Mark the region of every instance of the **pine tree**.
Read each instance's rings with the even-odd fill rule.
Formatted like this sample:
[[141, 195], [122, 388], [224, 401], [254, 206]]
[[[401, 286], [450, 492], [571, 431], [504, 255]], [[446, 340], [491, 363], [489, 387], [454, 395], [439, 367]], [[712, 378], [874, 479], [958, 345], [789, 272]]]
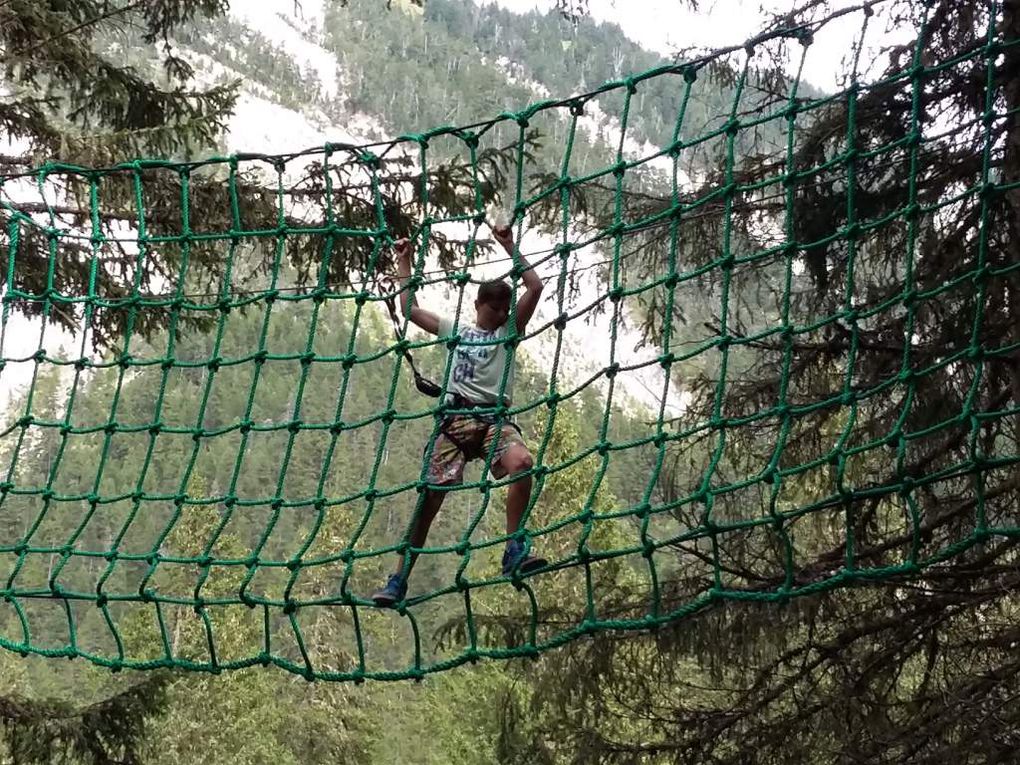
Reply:
[[0, 725], [11, 762], [17, 765], [47, 765], [71, 762], [87, 765], [108, 765], [115, 763], [139, 765], [151, 718], [160, 715], [166, 704], [166, 688], [169, 678], [166, 674], [153, 674], [144, 680], [96, 703], [82, 706], [53, 701], [37, 701], [14, 697], [0, 697]]
[[[797, 468], [830, 453], [832, 460], [745, 491], [716, 494], [712, 518], [718, 523], [763, 516], [836, 496], [833, 506], [756, 531], [719, 533], [715, 557], [696, 542], [673, 545], [674, 573], [663, 579], [664, 609], [679, 607], [711, 589], [716, 565], [725, 587], [750, 595], [820, 582], [845, 568], [891, 570], [906, 561], [945, 557], [921, 572], [907, 570], [782, 604], [725, 601], [673, 626], [642, 637], [597, 636], [548, 655], [543, 670], [558, 682], [539, 686], [533, 709], [543, 734], [574, 762], [643, 763], [1003, 762], [1015, 757], [1020, 711], [1012, 701], [1020, 690], [1017, 619], [1019, 487], [1015, 467], [990, 468], [996, 460], [1015, 460], [1020, 448], [1020, 367], [1017, 360], [1020, 241], [1020, 2], [970, 3], [898, 1], [877, 8], [870, 23], [915, 26], [924, 15], [922, 73], [877, 87], [853, 89], [821, 109], [798, 113], [792, 167], [773, 148], [737, 154], [732, 176], [743, 189], [795, 169], [790, 239], [802, 244], [790, 255], [793, 291], [789, 322], [799, 331], [741, 344], [756, 333], [780, 323], [786, 255], [758, 267], [733, 266], [730, 299], [731, 366], [719, 404], [727, 418], [740, 419], [785, 403], [796, 408], [841, 399], [849, 366], [851, 391], [860, 394], [853, 416], [838, 402], [787, 420], [789, 432], [779, 436], [785, 418], [730, 430], [717, 470], [728, 482], [758, 474], [782, 439], [781, 468]], [[680, 258], [687, 272], [720, 259], [723, 226], [732, 226], [731, 252], [744, 254], [769, 248], [754, 222], [784, 213], [785, 205], [750, 193], [706, 205], [680, 227]], [[672, 449], [656, 487], [656, 503], [675, 503], [674, 519], [686, 530], [703, 524], [704, 504], [680, 501], [698, 489], [711, 460], [714, 435], [707, 448], [692, 437]], [[662, 302], [645, 304], [652, 337], [670, 324], [680, 342], [719, 335], [719, 308], [702, 317], [690, 310], [720, 298], [720, 268], [712, 268], [669, 317]], [[683, 384], [694, 396], [677, 429], [709, 421], [717, 399], [719, 366], [685, 366]], [[626, 265], [644, 278], [662, 273], [669, 233], [643, 234], [642, 257]], [[626, 219], [668, 209], [672, 201], [633, 194], [626, 198]], [[881, 80], [911, 71], [914, 41], [893, 49]], [[613, 221], [611, 199], [589, 189], [588, 208], [602, 227]], [[649, 610], [644, 593], [616, 598], [616, 613], [638, 617]], [[690, 196], [697, 199], [727, 184], [725, 161]], [[775, 21], [784, 26], [832, 10], [826, 3], [806, 3], [802, 12]], [[952, 547], [984, 528], [988, 535], [967, 550]], [[856, 175], [853, 216], [847, 198], [848, 164]], [[991, 27], [1003, 43], [978, 56]], [[977, 321], [982, 352], [966, 354]], [[774, 107], [781, 117], [790, 95], [777, 93]], [[944, 134], [931, 126], [939, 116], [955, 129]], [[845, 317], [806, 329], [823, 317]], [[856, 232], [852, 226], [892, 221]], [[849, 297], [859, 313], [845, 316]], [[852, 458], [840, 450], [864, 446]], [[989, 146], [987, 182], [983, 153]]]
[[[27, 0], [12, 0], [0, 6], [0, 71], [9, 94], [0, 105], [0, 126], [19, 151], [14, 155], [0, 158], [4, 171], [20, 170], [54, 157], [85, 166], [102, 164], [129, 155], [173, 156], [188, 152], [188, 148], [213, 145], [226, 124], [237, 95], [236, 83], [195, 90], [192, 67], [175, 51], [169, 36], [182, 24], [223, 13], [227, 7], [225, 0], [170, 0], [166, 2], [137, 1], [114, 7], [96, 0], [38, 3]], [[144, 44], [160, 46], [165, 86], [157, 83], [155, 74], [117, 61], [117, 55], [139, 27]]]

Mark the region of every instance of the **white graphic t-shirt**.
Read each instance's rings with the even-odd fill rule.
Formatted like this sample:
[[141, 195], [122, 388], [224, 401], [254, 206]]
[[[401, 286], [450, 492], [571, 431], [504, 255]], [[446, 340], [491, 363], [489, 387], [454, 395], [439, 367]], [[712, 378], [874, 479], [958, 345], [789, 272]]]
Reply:
[[[509, 355], [504, 342], [510, 334], [509, 322], [494, 330], [484, 330], [472, 325], [461, 325], [456, 333], [460, 341], [453, 352], [452, 365], [448, 388], [451, 393], [457, 393], [474, 403], [489, 404], [497, 403], [504, 371]], [[505, 404], [511, 403], [515, 368], [510, 364], [503, 395]], [[439, 318], [439, 335], [446, 337], [453, 334], [453, 320], [446, 318]]]

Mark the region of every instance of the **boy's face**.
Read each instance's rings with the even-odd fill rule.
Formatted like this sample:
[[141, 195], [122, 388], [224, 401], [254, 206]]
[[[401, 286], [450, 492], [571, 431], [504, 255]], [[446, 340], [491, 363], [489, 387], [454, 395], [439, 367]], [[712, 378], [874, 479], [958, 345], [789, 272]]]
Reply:
[[510, 304], [510, 299], [497, 299], [486, 301], [477, 300], [475, 304], [477, 315], [476, 323], [478, 327], [487, 330], [493, 330], [498, 328], [505, 324], [509, 316]]

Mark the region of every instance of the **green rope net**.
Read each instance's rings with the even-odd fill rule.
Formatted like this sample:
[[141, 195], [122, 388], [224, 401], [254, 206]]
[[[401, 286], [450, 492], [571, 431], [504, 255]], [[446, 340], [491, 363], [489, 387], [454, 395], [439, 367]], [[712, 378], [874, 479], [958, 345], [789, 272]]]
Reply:
[[[920, 106], [926, 83], [942, 72], [991, 61], [1010, 46], [989, 22], [986, 44], [948, 61], [925, 60], [925, 24], [920, 25], [911, 63], [899, 75], [816, 98], [802, 96], [799, 72], [779, 105], [755, 110], [755, 48], [778, 39], [809, 49], [819, 24], [779, 30], [741, 47], [636, 75], [564, 101], [544, 101], [468, 128], [445, 127], [371, 146], [332, 145], [287, 156], [238, 155], [192, 162], [140, 160], [100, 169], [52, 163], [3, 179], [7, 261], [0, 354], [4, 376], [29, 383], [1, 432], [5, 466], [0, 492], [4, 648], [27, 655], [80, 657], [109, 668], [223, 670], [270, 663], [312, 679], [417, 678], [478, 659], [530, 657], [593, 632], [653, 629], [731, 600], [774, 602], [878, 579], [912, 576], [998, 536], [1017, 538], [1020, 528], [985, 513], [985, 477], [1017, 464], [1016, 449], [988, 449], [979, 435], [1018, 410], [979, 404], [983, 366], [1017, 351], [1017, 344], [988, 344], [982, 319], [990, 283], [1017, 273], [1018, 263], [989, 263], [986, 206], [1016, 185], [993, 174], [995, 96], [989, 83], [977, 183], [922, 201], [915, 182], [923, 152], [940, 151], [942, 131]], [[527, 333], [508, 342], [519, 366], [540, 343], [552, 351], [532, 369], [532, 393], [489, 414], [523, 422], [534, 457], [533, 488], [521, 536], [550, 560], [546, 570], [503, 577], [496, 561], [508, 537], [497, 525], [508, 479], [492, 480], [489, 454], [478, 479], [448, 490], [452, 500], [412, 576], [409, 597], [394, 610], [375, 609], [368, 595], [410, 547], [401, 533], [423, 494], [424, 477], [388, 469], [395, 452], [419, 466], [448, 408], [413, 391], [405, 351], [449, 385], [453, 338], [389, 333], [385, 301], [395, 298], [389, 246], [407, 232], [417, 245], [411, 289], [431, 308], [444, 288], [458, 322], [470, 321], [480, 220], [495, 192], [485, 170], [499, 164], [487, 148], [509, 138], [511, 172], [506, 180], [519, 248], [539, 217], [555, 244], [528, 252], [551, 288]], [[930, 217], [966, 206], [979, 208], [978, 232], [955, 271], [933, 286], [919, 283], [914, 266]], [[949, 545], [930, 550], [924, 530], [925, 494], [945, 481], [970, 481], [976, 504], [972, 523]], [[961, 289], [970, 296], [972, 330], [936, 358], [911, 356], [925, 306]], [[868, 503], [892, 503], [902, 513], [905, 543], [900, 561], [877, 566], [857, 558], [855, 514]], [[971, 383], [961, 407], [922, 430], [909, 430], [908, 415], [923, 381], [965, 367]], [[863, 385], [855, 372], [862, 329], [886, 320], [891, 310], [901, 317], [906, 339], [883, 379]], [[643, 94], [654, 86], [676, 98], [672, 141], [637, 157], [627, 144]], [[858, 101], [883, 88], [910, 102], [908, 129], [897, 142], [867, 145]], [[796, 525], [812, 515], [842, 528], [843, 548], [828, 570], [798, 575]], [[604, 162], [580, 171], [575, 161], [588, 103], [617, 104], [619, 142]], [[731, 411], [727, 394], [755, 357], [772, 353], [782, 373], [778, 394], [768, 406]], [[837, 309], [812, 316], [801, 299], [814, 254], [828, 248], [841, 256]], [[795, 342], [841, 329], [844, 348], [808, 395], [797, 378]], [[717, 91], [710, 67], [738, 60], [728, 118], [704, 129], [686, 118], [699, 89]], [[898, 285], [893, 298], [876, 303], [857, 290], [856, 274], [875, 260], [872, 238], [894, 226], [904, 246], [881, 257]], [[869, 213], [857, 174], [882, 162], [906, 177], [902, 202], [880, 216]], [[733, 581], [725, 561], [737, 546], [762, 533], [775, 541], [775, 565], [755, 583]], [[601, 370], [580, 381], [562, 370], [570, 348], [597, 312], [603, 317]], [[801, 151], [805, 124], [835, 105], [846, 110], [840, 149], [821, 160]], [[838, 225], [811, 233], [799, 228], [803, 190], [824, 181], [843, 204]], [[949, 428], [960, 430], [963, 456], [926, 471], [908, 471], [911, 449]], [[565, 136], [555, 172], [532, 184], [530, 129], [542, 119]], [[620, 437], [626, 379], [641, 372], [657, 374], [656, 406], [626, 410], [643, 426]], [[656, 491], [675, 456], [696, 441], [705, 451], [694, 481], [667, 497]], [[773, 170], [745, 181], [742, 142], [757, 130], [774, 136]], [[468, 202], [458, 213], [441, 197], [435, 156], [464, 158], [457, 171]], [[775, 289], [773, 308], [748, 323], [736, 317], [749, 282], [767, 277]], [[589, 444], [565, 443], [558, 422], [580, 400], [597, 437]], [[831, 428], [811, 459], [789, 459], [795, 439], [820, 411]], [[859, 434], [870, 407], [893, 396], [902, 413], [884, 433]], [[694, 184], [682, 170], [685, 157], [715, 148], [722, 171]], [[654, 320], [636, 362], [626, 352], [626, 320], [635, 313]], [[719, 225], [711, 257], [696, 258], [687, 247], [708, 217]], [[758, 237], [734, 223], [749, 200], [770, 203]], [[764, 461], [738, 475], [733, 454], [749, 438], [766, 445]], [[606, 609], [603, 594], [623, 587], [644, 592], [641, 609]], [[572, 279], [597, 267], [598, 296], [578, 307]], [[398, 232], [391, 203], [400, 194], [417, 213], [413, 228]], [[681, 318], [697, 303], [709, 304], [708, 335]], [[429, 267], [436, 243], [460, 247], [461, 259]], [[574, 475], [570, 500], [547, 512], [557, 481]], [[459, 625], [434, 646], [438, 605]], [[672, 582], [704, 572], [701, 589], [678, 598]], [[609, 200], [599, 216], [578, 202], [592, 188]], [[544, 617], [565, 598], [578, 604], [572, 621]], [[634, 251], [659, 245], [655, 269], [641, 271]], [[66, 222], [68, 198], [88, 209], [87, 225]], [[869, 477], [861, 465], [878, 451], [888, 472]], [[40, 194], [36, 210], [15, 202], [27, 187]], [[487, 625], [507, 615], [518, 628], [496, 634]], [[710, 384], [696, 392], [686, 387], [698, 367]], [[658, 209], [637, 205], [650, 187], [658, 191]], [[133, 219], [109, 220], [112, 207], [133, 210]], [[518, 290], [520, 272], [509, 260], [503, 269]], [[301, 223], [317, 201], [323, 218]], [[254, 464], [257, 447], [274, 458]], [[608, 496], [610, 482], [630, 496]], [[385, 188], [401, 172], [400, 191]]]

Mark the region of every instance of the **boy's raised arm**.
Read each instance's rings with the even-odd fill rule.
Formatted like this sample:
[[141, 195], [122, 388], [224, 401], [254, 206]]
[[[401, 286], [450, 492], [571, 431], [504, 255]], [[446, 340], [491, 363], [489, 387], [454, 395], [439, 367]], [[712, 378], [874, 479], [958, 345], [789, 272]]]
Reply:
[[411, 277], [411, 264], [410, 260], [411, 244], [408, 239], [402, 238], [394, 243], [398, 266], [398, 274], [402, 288], [399, 297], [402, 314], [413, 323], [425, 331], [435, 335], [439, 335], [439, 316], [418, 306], [417, 299], [408, 288], [408, 283]]
[[493, 232], [496, 239], [514, 260], [515, 265], [523, 269], [522, 278], [525, 288], [525, 293], [518, 298], [516, 309], [516, 328], [518, 333], [523, 333], [539, 302], [544, 286], [542, 281], [522, 253], [515, 253], [511, 227], [504, 228], [494, 228]]

